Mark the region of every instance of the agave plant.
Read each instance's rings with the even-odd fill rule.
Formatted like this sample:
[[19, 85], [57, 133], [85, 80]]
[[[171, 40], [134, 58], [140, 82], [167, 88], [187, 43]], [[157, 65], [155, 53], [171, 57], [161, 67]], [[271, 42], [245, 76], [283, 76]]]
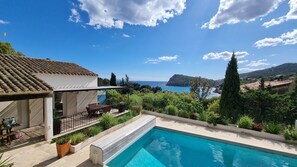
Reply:
[[0, 167], [11, 167], [15, 164], [11, 163], [10, 162], [10, 158], [7, 158], [3, 160], [2, 159], [4, 153], [0, 154]]

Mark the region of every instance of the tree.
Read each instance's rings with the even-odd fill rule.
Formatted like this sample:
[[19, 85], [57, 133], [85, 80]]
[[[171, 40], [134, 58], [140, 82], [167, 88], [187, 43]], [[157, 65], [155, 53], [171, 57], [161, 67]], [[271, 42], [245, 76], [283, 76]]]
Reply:
[[220, 111], [223, 115], [224, 116], [230, 119], [231, 119], [232, 122], [236, 122], [238, 115], [239, 117], [240, 103], [240, 80], [237, 68], [238, 68], [237, 64], [237, 60], [235, 56], [235, 55], [234, 51], [233, 54], [227, 68], [225, 76], [224, 83], [221, 96], [220, 105]]
[[123, 77], [120, 83], [120, 86], [125, 86], [125, 82]]
[[104, 78], [105, 79], [98, 77], [98, 86], [109, 86], [110, 85], [110, 81], [108, 79]]
[[111, 73], [110, 86], [117, 86], [116, 81], [116, 75], [113, 73]]
[[260, 82], [259, 89], [261, 90], [265, 90], [265, 81], [263, 77], [261, 77]]
[[294, 86], [293, 91], [290, 96], [291, 96], [292, 103], [295, 111], [297, 114], [297, 73], [295, 76], [294, 84], [293, 82]]
[[10, 43], [6, 42], [1, 42], [0, 40], [0, 53], [10, 55], [21, 56], [25, 56], [23, 53], [15, 51], [15, 50]]
[[196, 77], [192, 80], [191, 85], [191, 92], [193, 92], [196, 96], [196, 97], [200, 99], [204, 99], [210, 94], [212, 86], [210, 82], [207, 80], [200, 77]]

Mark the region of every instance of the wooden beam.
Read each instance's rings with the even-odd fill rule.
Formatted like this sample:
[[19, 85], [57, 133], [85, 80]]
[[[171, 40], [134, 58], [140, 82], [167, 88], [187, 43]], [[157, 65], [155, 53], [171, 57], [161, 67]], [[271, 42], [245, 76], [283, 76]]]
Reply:
[[0, 102], [7, 101], [25, 100], [26, 99], [35, 99], [40, 98], [53, 97], [53, 94], [52, 93], [49, 93], [45, 94], [36, 94], [20, 95], [12, 95], [0, 96]]

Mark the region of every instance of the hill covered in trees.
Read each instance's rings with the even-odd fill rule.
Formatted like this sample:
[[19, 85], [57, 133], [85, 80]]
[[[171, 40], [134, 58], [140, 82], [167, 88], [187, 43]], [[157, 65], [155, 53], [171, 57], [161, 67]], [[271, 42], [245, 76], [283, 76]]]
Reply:
[[259, 70], [247, 73], [240, 74], [240, 77], [244, 79], [247, 78], [255, 78], [266, 77], [280, 75], [289, 75], [296, 74], [297, 72], [297, 63], [286, 63], [275, 67], [267, 68], [268, 69]]
[[[191, 84], [191, 82], [195, 77], [179, 74], [174, 74], [169, 80], [166, 85], [169, 86], [190, 86]], [[204, 79], [210, 82], [212, 86], [213, 85], [218, 85], [218, 82], [217, 81], [205, 78], [201, 78]]]

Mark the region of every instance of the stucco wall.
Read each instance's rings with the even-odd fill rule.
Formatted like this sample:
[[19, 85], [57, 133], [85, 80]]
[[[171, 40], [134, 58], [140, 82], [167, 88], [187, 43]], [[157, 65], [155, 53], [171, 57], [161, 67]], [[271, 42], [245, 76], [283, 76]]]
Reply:
[[44, 120], [43, 122], [43, 113], [44, 115], [43, 108], [44, 110], [43, 103], [43, 99], [41, 98], [37, 99], [30, 99], [29, 102], [29, 126], [32, 127], [43, 124]]
[[88, 76], [70, 75], [66, 75], [48, 74], [35, 74], [35, 76], [44, 81], [54, 88], [54, 89], [71, 88], [91, 87], [96, 87], [97, 85], [97, 76]]
[[93, 103], [97, 103], [97, 91], [82, 91], [77, 94], [77, 112], [87, 111], [86, 110], [87, 105]]

